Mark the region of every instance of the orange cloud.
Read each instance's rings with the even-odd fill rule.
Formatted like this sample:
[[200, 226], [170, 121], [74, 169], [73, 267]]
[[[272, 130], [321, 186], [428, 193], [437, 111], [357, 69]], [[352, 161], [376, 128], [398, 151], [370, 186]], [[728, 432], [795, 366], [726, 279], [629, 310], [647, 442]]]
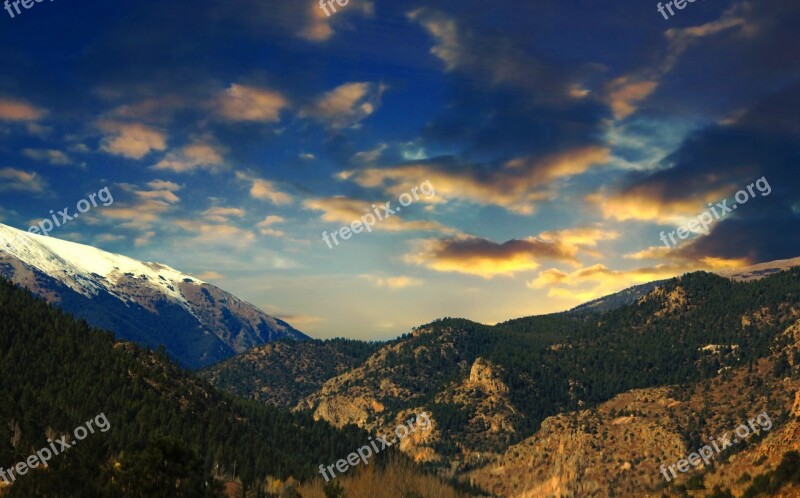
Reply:
[[2, 168], [0, 171], [0, 191], [7, 190], [13, 190], [33, 192], [43, 192], [45, 183], [41, 176], [34, 172], [29, 172], [13, 168]]
[[383, 277], [363, 274], [365, 275], [359, 275], [360, 279], [366, 280], [381, 288], [398, 289], [419, 286], [423, 284], [422, 280], [416, 278], [404, 276], [390, 277]]
[[621, 119], [635, 112], [638, 103], [646, 98], [657, 88], [658, 84], [656, 81], [637, 81], [629, 76], [622, 76], [611, 81], [608, 86], [608, 100], [616, 118]]
[[436, 196], [422, 201], [432, 203], [464, 199], [483, 205], [496, 205], [521, 214], [533, 214], [537, 203], [552, 199], [555, 195], [551, 184], [555, 181], [586, 172], [593, 166], [606, 163], [610, 157], [610, 151], [605, 147], [587, 146], [536, 158], [528, 157], [511, 160], [500, 170], [486, 173], [472, 169], [450, 170], [435, 167], [431, 164], [412, 164], [383, 169], [374, 168], [355, 171], [345, 171], [338, 174], [341, 179], [349, 179], [364, 187], [381, 188], [397, 196], [419, 184], [420, 179], [429, 180], [436, 189]]
[[256, 225], [262, 235], [269, 236], [278, 237], [282, 237], [286, 236], [286, 232], [272, 228], [273, 225], [278, 224], [285, 222], [285, 220], [282, 216], [269, 215]]
[[138, 123], [124, 123], [109, 121], [100, 122], [98, 126], [106, 135], [101, 141], [100, 149], [114, 155], [119, 155], [132, 159], [140, 159], [152, 152], [165, 150], [167, 138], [165, 134], [153, 128]]
[[346, 128], [355, 125], [375, 112], [380, 105], [382, 95], [386, 87], [382, 85], [365, 82], [343, 84], [319, 97], [313, 104], [304, 108], [300, 113], [300, 117], [311, 117], [325, 123], [330, 127], [336, 129]]
[[268, 89], [236, 84], [232, 84], [219, 98], [217, 103], [219, 115], [227, 119], [233, 121], [276, 122], [280, 121], [280, 112], [290, 104], [282, 94]]
[[533, 237], [521, 240], [513, 239], [501, 244], [487, 239], [465, 235], [448, 239], [419, 241], [413, 252], [405, 256], [405, 262], [426, 267], [441, 272], [455, 272], [480, 276], [487, 279], [501, 275], [512, 276], [516, 273], [538, 269], [541, 259], [552, 259], [578, 263], [575, 259], [575, 249], [556, 241], [547, 241]]
[[[569, 273], [553, 268], [540, 272], [537, 278], [528, 282], [527, 287], [534, 289], [548, 288], [548, 296], [583, 302], [599, 298], [622, 290], [631, 286], [674, 277], [693, 271], [730, 269], [745, 266], [750, 263], [747, 259], [703, 258], [696, 260], [689, 259], [676, 252], [667, 255], [671, 262], [627, 270], [613, 270], [601, 264], [579, 269]], [[635, 259], [645, 259], [662, 254], [659, 248], [652, 248], [629, 256]]]
[[72, 160], [62, 151], [54, 149], [33, 149], [27, 148], [22, 150], [23, 155], [31, 159], [39, 161], [45, 161], [52, 165], [67, 165], [72, 164]]
[[683, 195], [679, 192], [673, 192], [669, 190], [673, 186], [663, 183], [649, 183], [628, 188], [616, 193], [610, 194], [603, 190], [587, 196], [586, 200], [599, 206], [604, 218], [622, 221], [630, 220], [643, 221], [651, 221], [660, 223], [681, 225], [687, 223], [690, 218], [694, 218], [707, 209], [707, 203], [721, 200], [736, 190], [736, 186], [728, 185], [709, 189], [703, 192], [689, 191]]
[[237, 172], [235, 177], [239, 180], [251, 183], [250, 194], [254, 199], [264, 200], [276, 205], [287, 205], [293, 203], [293, 196], [279, 190], [274, 183], [268, 180], [256, 177], [247, 173]]
[[756, 32], [756, 27], [746, 22], [747, 16], [748, 2], [741, 2], [726, 10], [719, 19], [701, 25], [684, 28], [670, 28], [664, 33], [667, 40], [666, 55], [662, 58], [660, 64], [656, 66], [638, 69], [630, 74], [621, 76], [614, 79], [606, 85], [605, 94], [605, 99], [612, 109], [616, 119], [623, 119], [636, 111], [639, 103], [643, 101], [657, 89], [661, 81], [677, 64], [684, 53], [696, 42], [702, 38], [714, 35], [737, 26], [744, 35], [749, 36]]
[[0, 98], [0, 121], [35, 121], [41, 118], [47, 112], [23, 101], [9, 98]]
[[[372, 203], [342, 196], [312, 199], [304, 202], [304, 207], [310, 210], [323, 211], [321, 218], [325, 222], [339, 223], [348, 225], [359, 220], [367, 213], [374, 213], [373, 206], [383, 207], [383, 203]], [[413, 231], [435, 231], [445, 233], [456, 233], [453, 229], [446, 227], [437, 222], [431, 221], [407, 220], [395, 215], [378, 222], [371, 229], [376, 230], [384, 230], [392, 232]], [[379, 212], [383, 215], [383, 211], [379, 208]]]
[[153, 169], [162, 170], [170, 170], [176, 172], [188, 172], [200, 169], [210, 170], [215, 172], [221, 170], [224, 165], [224, 160], [222, 156], [224, 152], [222, 148], [209, 144], [198, 141], [184, 147], [180, 150], [175, 152], [171, 152], [159, 162], [153, 166]]

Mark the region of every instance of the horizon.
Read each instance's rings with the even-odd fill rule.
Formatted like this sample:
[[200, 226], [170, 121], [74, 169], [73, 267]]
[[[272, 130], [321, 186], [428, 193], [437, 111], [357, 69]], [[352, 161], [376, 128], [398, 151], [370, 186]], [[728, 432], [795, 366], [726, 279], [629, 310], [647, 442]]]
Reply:
[[[565, 313], [580, 307], [639, 286], [657, 282], [653, 281], [634, 285], [588, 301], [583, 302], [566, 309], [544, 313], [526, 315], [507, 318], [496, 322], [484, 322], [464, 316], [441, 316], [412, 326], [407, 330], [394, 335], [381, 338], [371, 338], [363, 339], [341, 335], [335, 335], [328, 337], [317, 337], [310, 335], [302, 329], [287, 321], [289, 325], [306, 335], [313, 340], [345, 339], [354, 340], [362, 340], [368, 342], [389, 342], [413, 331], [414, 330], [442, 319], [462, 319], [485, 326], [493, 327], [502, 323], [514, 320]], [[737, 274], [745, 270], [764, 265], [791, 262], [800, 260], [800, 256], [797, 257], [771, 261], [757, 262], [751, 265], [714, 272], [709, 272], [723, 277], [722, 273], [728, 273]], [[199, 278], [159, 261], [140, 261], [144, 264], [152, 264], [163, 266], [207, 284], [216, 285]], [[0, 223], [0, 227], [4, 226], [18, 231], [26, 236], [49, 237], [48, 235], [29, 233], [14, 227]], [[87, 247], [94, 247], [76, 242], [63, 239], [57, 239], [68, 244], [75, 244]], [[670, 278], [679, 278], [688, 274], [705, 271], [700, 269], [687, 272]], [[239, 297], [234, 290], [218, 287], [224, 291], [229, 292], [234, 296]], [[124, 254], [110, 253], [113, 255], [133, 259]], [[790, 267], [785, 266], [778, 267], [783, 271]], [[254, 304], [249, 303], [262, 311], [267, 312]], [[800, 266], [800, 261], [796, 264], [791, 266]], [[283, 320], [279, 315], [274, 317]], [[665, 281], [670, 279], [661, 279], [660, 281]]]

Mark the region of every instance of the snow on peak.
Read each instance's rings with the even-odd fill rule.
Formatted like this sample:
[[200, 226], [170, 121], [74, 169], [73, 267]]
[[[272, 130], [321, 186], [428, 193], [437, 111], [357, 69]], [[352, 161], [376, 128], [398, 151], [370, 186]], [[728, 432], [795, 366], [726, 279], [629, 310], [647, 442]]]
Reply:
[[186, 279], [190, 279], [200, 284], [204, 282], [160, 263], [143, 262], [121, 255], [107, 252], [93, 247], [48, 236], [33, 234], [0, 224], [0, 250], [60, 281], [77, 292], [90, 297], [102, 291], [110, 292], [121, 299], [126, 300], [125, 296], [115, 291], [116, 283], [127, 277], [143, 278], [147, 284], [181, 304], [185, 309], [191, 309], [181, 293], [178, 284]]

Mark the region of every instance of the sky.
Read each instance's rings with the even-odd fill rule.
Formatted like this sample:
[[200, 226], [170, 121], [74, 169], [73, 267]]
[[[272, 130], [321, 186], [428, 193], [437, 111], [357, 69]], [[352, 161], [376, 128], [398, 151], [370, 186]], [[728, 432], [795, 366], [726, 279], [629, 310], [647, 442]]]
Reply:
[[23, 230], [67, 206], [74, 215], [78, 201], [107, 187], [114, 201], [100, 204], [48, 234], [147, 261], [158, 261], [214, 284], [283, 319], [312, 336], [385, 340], [441, 317], [462, 317], [489, 324], [523, 316], [560, 311], [630, 286], [698, 270], [714, 270], [800, 256], [800, 50], [800, 7], [795, 0], [692, 2], [662, 15], [652, 1], [537, 0], [533, 2], [350, 0], [343, 6], [304, 0], [79, 1], [50, 0], [0, 11], [0, 221]]

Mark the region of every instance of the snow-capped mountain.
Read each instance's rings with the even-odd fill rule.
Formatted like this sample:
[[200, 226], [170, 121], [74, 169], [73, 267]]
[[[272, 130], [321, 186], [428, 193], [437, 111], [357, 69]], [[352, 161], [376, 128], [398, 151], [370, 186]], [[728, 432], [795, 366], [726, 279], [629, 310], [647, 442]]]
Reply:
[[209, 365], [257, 345], [283, 338], [306, 340], [306, 336], [283, 321], [264, 313], [254, 306], [214, 286], [162, 264], [144, 262], [77, 243], [29, 233], [0, 224], [0, 274], [96, 327], [112, 331], [120, 338], [155, 347], [163, 344], [172, 356], [188, 367], [197, 368]]

